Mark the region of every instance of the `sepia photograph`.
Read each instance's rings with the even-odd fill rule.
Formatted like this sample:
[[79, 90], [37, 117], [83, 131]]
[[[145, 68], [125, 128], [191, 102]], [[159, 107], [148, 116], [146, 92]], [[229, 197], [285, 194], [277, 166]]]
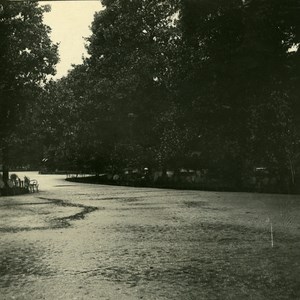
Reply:
[[0, 0], [0, 300], [139, 300], [300, 300], [300, 0]]

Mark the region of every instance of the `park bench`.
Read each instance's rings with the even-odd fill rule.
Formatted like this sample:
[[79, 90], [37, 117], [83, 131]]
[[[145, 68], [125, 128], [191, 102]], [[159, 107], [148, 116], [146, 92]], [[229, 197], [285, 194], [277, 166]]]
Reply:
[[28, 188], [29, 192], [38, 192], [39, 185], [37, 180], [35, 179], [31, 179], [26, 176], [24, 178], [24, 187], [27, 188]]

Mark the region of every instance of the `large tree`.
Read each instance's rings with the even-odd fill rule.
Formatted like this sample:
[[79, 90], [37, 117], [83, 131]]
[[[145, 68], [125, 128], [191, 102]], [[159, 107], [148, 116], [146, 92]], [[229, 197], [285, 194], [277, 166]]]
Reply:
[[0, 82], [0, 145], [4, 175], [4, 179], [7, 179], [8, 174], [9, 154], [9, 142], [12, 137], [15, 126], [20, 122], [20, 118], [25, 110], [32, 102], [36, 96], [34, 90], [47, 80], [47, 75], [55, 73], [54, 65], [58, 62], [57, 45], [52, 43], [49, 36], [50, 28], [43, 24], [43, 14], [50, 8], [46, 6], [39, 6], [37, 2], [29, 1], [19, 2], [1, 1], [2, 9], [0, 13], [0, 63], [1, 67]]
[[201, 153], [202, 161], [210, 162], [210, 168], [217, 167], [218, 173], [228, 177], [235, 174], [236, 181], [255, 166], [266, 166], [275, 172], [284, 174], [291, 164], [292, 153], [297, 139], [294, 134], [295, 117], [292, 113], [295, 102], [295, 91], [294, 86], [296, 82], [295, 67], [299, 54], [299, 3], [295, 0], [282, 1], [278, 0], [238, 0], [202, 1], [184, 0], [182, 4], [181, 22], [183, 35], [183, 53], [184, 57], [183, 72], [179, 71], [178, 87], [186, 114], [190, 124], [198, 134], [193, 146]]
[[52, 81], [45, 85], [44, 90], [39, 100], [39, 106], [36, 121], [41, 124], [37, 129], [41, 140], [44, 146], [44, 157], [47, 161], [47, 164], [50, 169], [76, 169], [81, 168], [85, 165], [91, 166], [91, 162], [99, 150], [100, 145], [97, 141], [96, 120], [101, 117], [101, 111], [91, 95], [92, 87], [89, 83], [89, 78], [86, 66], [83, 64], [74, 67], [67, 76], [54, 82]]
[[[176, 1], [118, 1], [102, 1], [105, 9], [97, 14], [92, 25], [92, 35], [89, 39], [88, 51], [91, 56], [87, 61], [92, 79], [95, 83], [94, 92], [97, 100], [102, 109], [102, 117], [99, 121], [99, 139], [105, 138], [105, 144], [110, 150], [112, 163], [118, 157], [122, 157], [118, 164], [122, 162], [126, 165], [138, 166], [153, 163], [155, 159], [154, 152], [155, 148], [159, 147], [160, 139], [159, 133], [155, 129], [162, 118], [172, 104], [172, 96], [168, 86], [170, 73], [170, 58], [176, 35], [176, 29], [173, 25], [175, 15], [177, 11]], [[127, 153], [126, 158], [123, 153]]]

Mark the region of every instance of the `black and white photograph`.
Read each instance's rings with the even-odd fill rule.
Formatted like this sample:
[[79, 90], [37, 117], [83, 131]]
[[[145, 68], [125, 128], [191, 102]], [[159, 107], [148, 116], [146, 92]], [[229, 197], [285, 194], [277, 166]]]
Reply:
[[0, 300], [286, 300], [300, 300], [300, 0], [0, 0]]

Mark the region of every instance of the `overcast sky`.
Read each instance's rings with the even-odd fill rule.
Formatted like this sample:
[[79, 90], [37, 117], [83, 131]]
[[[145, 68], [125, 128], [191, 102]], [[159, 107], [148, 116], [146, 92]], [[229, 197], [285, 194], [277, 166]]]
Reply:
[[54, 78], [59, 78], [67, 74], [67, 71], [71, 68], [71, 64], [80, 64], [82, 61], [82, 55], [86, 56], [86, 51], [84, 47], [85, 42], [83, 37], [87, 37], [91, 35], [90, 27], [95, 12], [101, 10], [102, 8], [100, 1], [85, 1], [49, 2], [45, 1], [40, 4], [50, 4], [52, 8], [51, 12], [44, 14], [44, 23], [48, 25], [52, 28], [52, 32], [51, 37], [53, 42], [60, 42], [59, 49], [60, 61], [57, 67], [57, 74]]

